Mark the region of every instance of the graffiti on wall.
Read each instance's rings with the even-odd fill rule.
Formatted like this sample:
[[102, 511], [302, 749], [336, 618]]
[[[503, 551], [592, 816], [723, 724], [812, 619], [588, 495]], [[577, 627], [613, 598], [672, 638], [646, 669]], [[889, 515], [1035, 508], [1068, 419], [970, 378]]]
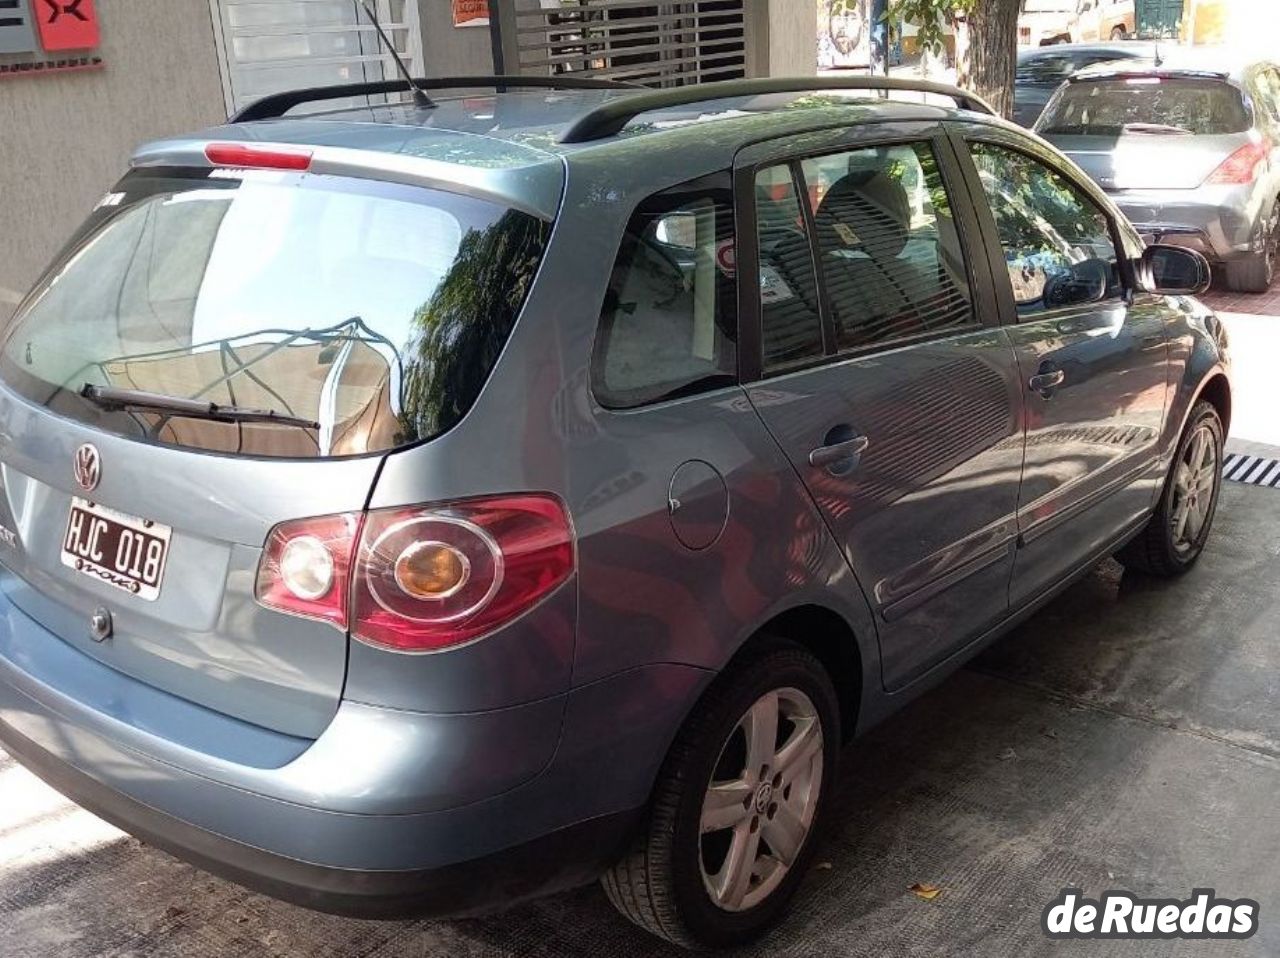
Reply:
[[22, 76], [100, 68], [104, 60], [94, 52], [100, 43], [100, 27], [93, 0], [0, 0], [0, 77]]

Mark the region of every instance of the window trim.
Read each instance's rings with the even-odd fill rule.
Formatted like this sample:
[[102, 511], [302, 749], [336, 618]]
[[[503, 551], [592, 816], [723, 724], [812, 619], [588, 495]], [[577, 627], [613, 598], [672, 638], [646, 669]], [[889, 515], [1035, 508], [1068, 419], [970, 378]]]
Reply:
[[[1063, 166], [1054, 155], [1031, 139], [1024, 140], [1019, 135], [983, 125], [962, 133], [953, 129], [951, 133], [952, 145], [963, 167], [975, 213], [978, 217], [1003, 325], [1013, 327], [1044, 320], [1067, 317], [1098, 308], [1103, 304], [1118, 302], [1128, 307], [1139, 289], [1133, 262], [1129, 257], [1110, 202], [1092, 180], [1083, 183]], [[986, 192], [981, 182], [976, 162], [970, 152], [970, 144], [983, 143], [1023, 155], [1061, 177], [1092, 202], [1106, 221], [1116, 255], [1121, 282], [1121, 296], [1105, 298], [1088, 303], [1065, 306], [1025, 316], [1019, 314], [1007, 270], [1003, 247]]]
[[[994, 281], [980, 251], [984, 233], [975, 210], [966, 178], [948, 131], [940, 126], [932, 132], [912, 134], [897, 132], [855, 143], [844, 143], [802, 152], [790, 151], [735, 168], [735, 202], [739, 209], [738, 255], [740, 383], [746, 384], [918, 344], [947, 339], [999, 326], [999, 316], [982, 308], [995, 292]], [[932, 150], [952, 209], [971, 299], [973, 323], [961, 329], [941, 330], [890, 339], [840, 351], [824, 270], [820, 267], [820, 251], [802, 167], [804, 161], [874, 149], [923, 144]], [[785, 166], [792, 169], [793, 184], [805, 186], [802, 206], [818, 292], [825, 355], [764, 370], [763, 362], [763, 316], [759, 301], [759, 238], [756, 226], [754, 183], [759, 170]], [[751, 279], [744, 280], [743, 236], [751, 248]], [[751, 353], [746, 353], [745, 340], [748, 326], [753, 336]], [[743, 225], [749, 218], [750, 232], [745, 232]], [[751, 360], [744, 368], [744, 358]]]
[[[724, 169], [675, 184], [645, 196], [636, 202], [628, 214], [609, 262], [605, 294], [598, 307], [587, 366], [588, 387], [592, 400], [602, 409], [617, 413], [637, 412], [675, 402], [680, 402], [738, 388], [743, 382], [742, 371], [743, 355], [741, 312], [732, 318], [737, 338], [732, 340], [735, 351], [734, 371], [723, 373], [736, 379], [732, 384], [716, 385], [675, 396], [666, 395], [642, 401], [619, 401], [604, 388], [600, 375], [600, 359], [607, 348], [611, 333], [605, 329], [605, 305], [612, 287], [613, 275], [626, 242], [638, 217], [657, 218], [699, 199], [707, 199], [717, 192], [724, 193], [723, 206], [733, 232], [735, 255], [741, 256], [738, 226], [738, 215], [733, 170]], [[742, 265], [740, 259], [735, 264], [734, 293], [726, 296], [723, 308], [740, 310]]]

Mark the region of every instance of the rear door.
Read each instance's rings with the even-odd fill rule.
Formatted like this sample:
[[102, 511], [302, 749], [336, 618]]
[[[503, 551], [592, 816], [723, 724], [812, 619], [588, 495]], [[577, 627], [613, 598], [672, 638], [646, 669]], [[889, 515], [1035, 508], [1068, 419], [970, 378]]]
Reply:
[[[465, 414], [501, 349], [549, 232], [549, 223], [496, 202], [410, 186], [274, 170], [161, 168], [133, 172], [107, 197], [17, 314], [0, 349], [0, 578], [13, 606], [88, 656], [172, 694], [267, 728], [300, 736], [318, 735], [336, 710], [346, 674], [347, 637], [342, 624], [269, 610], [256, 599], [258, 561], [272, 527], [285, 520], [342, 514], [347, 527], [358, 522], [385, 453], [441, 433]], [[234, 421], [149, 408], [147, 394], [279, 414], [287, 421]], [[327, 581], [302, 585], [304, 599], [336, 602], [346, 581], [340, 568]], [[131, 394], [141, 404], [124, 407], [85, 397], [86, 386]], [[475, 294], [477, 274], [503, 293], [496, 305]], [[521, 273], [507, 272], [508, 256], [519, 260]]]
[[938, 124], [864, 126], [807, 140], [805, 153], [776, 142], [751, 148], [739, 156], [736, 193], [746, 200], [740, 219], [759, 242], [743, 244], [743, 276], [759, 275], [759, 286], [745, 282], [740, 312], [750, 400], [808, 488], [849, 561], [877, 617], [885, 685], [897, 688], [997, 622], [1006, 613], [1021, 465], [1021, 392], [1015, 357], [993, 311], [989, 272], [977, 246], [977, 230]]
[[1026, 447], [1018, 510], [1019, 549], [1010, 594], [1015, 607], [1050, 587], [1148, 514], [1162, 479], [1157, 450], [1166, 406], [1168, 359], [1163, 300], [1134, 290], [1130, 257], [1140, 255], [1140, 244], [1130, 228], [1114, 218], [1093, 189], [1060, 166], [1051, 153], [1027, 138], [976, 124], [957, 140], [969, 163], [973, 194], [987, 200], [980, 210], [992, 263], [998, 267], [997, 294], [1015, 350], [1026, 399]]

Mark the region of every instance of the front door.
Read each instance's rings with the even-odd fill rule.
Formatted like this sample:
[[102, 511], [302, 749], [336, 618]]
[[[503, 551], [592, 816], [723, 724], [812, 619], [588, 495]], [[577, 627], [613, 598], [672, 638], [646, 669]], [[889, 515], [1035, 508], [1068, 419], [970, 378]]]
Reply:
[[[758, 249], [744, 249], [739, 268], [761, 277], [742, 304], [744, 339], [758, 314], [759, 359], [758, 380], [746, 386], [753, 405], [806, 484], [876, 612], [885, 686], [898, 688], [1006, 615], [1022, 454], [1020, 375], [1012, 349], [991, 308], [990, 274], [976, 243], [978, 225], [961, 198], [949, 143], [913, 124], [914, 136], [802, 157], [777, 157], [749, 164], [737, 174], [738, 192], [755, 197], [742, 218], [758, 235]], [[866, 138], [864, 129], [844, 134], [846, 143]]]
[[996, 277], [1026, 396], [1026, 452], [1018, 509], [1019, 547], [1010, 595], [1015, 607], [1047, 590], [1143, 519], [1152, 505], [1162, 478], [1157, 459], [1167, 393], [1167, 346], [1161, 300], [1132, 292], [1130, 264], [1116, 251], [1136, 242], [1091, 194], [1091, 189], [1056, 167], [1047, 155], [1032, 154], [1033, 145], [1019, 136], [1018, 143], [976, 140], [966, 143], [989, 209], [979, 209], [992, 238], [991, 257], [1005, 266]]

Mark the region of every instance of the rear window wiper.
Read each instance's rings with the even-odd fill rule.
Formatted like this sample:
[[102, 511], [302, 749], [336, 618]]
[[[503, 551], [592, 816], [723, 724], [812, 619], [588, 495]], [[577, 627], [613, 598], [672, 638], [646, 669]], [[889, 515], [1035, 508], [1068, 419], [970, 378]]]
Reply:
[[1192, 131], [1175, 125], [1146, 122], [1132, 122], [1124, 124], [1122, 128], [1124, 132], [1147, 134], [1164, 134], [1191, 135]]
[[270, 423], [319, 430], [319, 422], [267, 409], [258, 409], [232, 405], [222, 405], [211, 402], [177, 397], [137, 390], [95, 385], [86, 383], [78, 394], [101, 408], [108, 410], [143, 411], [157, 412], [179, 417], [233, 423]]

